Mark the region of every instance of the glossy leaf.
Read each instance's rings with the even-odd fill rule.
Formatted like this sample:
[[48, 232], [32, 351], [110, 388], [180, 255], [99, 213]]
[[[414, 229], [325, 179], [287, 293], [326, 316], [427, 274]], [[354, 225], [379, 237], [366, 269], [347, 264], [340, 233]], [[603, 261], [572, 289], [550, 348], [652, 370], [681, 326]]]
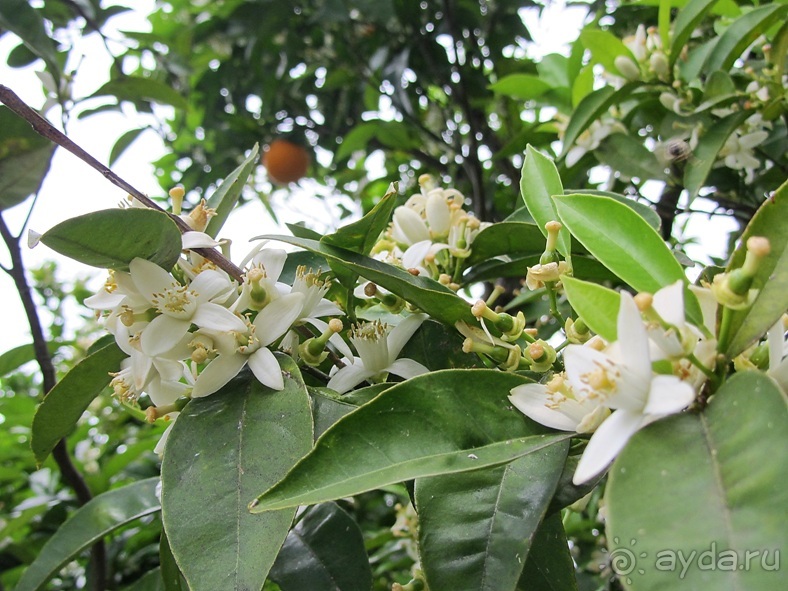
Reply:
[[216, 215], [211, 218], [205, 231], [209, 236], [216, 238], [221, 229], [238, 202], [244, 187], [250, 175], [259, 163], [259, 146], [255, 144], [250, 153], [242, 163], [225, 178], [207, 201], [209, 207], [215, 209]]
[[283, 480], [262, 494], [252, 506], [253, 513], [341, 498], [414, 478], [467, 471], [504, 463], [539, 450], [566, 438], [568, 434], [547, 434], [545, 429], [525, 418], [511, 407], [507, 397], [512, 387], [529, 381], [524, 377], [492, 370], [444, 370], [423, 375], [393, 386], [337, 423], [318, 440], [313, 451], [297, 464]]
[[128, 586], [124, 586], [120, 591], [169, 591], [165, 585], [162, 575], [160, 567], [156, 567], [146, 573], [136, 581]]
[[128, 356], [116, 344], [112, 343], [80, 361], [49, 391], [37, 408], [32, 425], [31, 446], [38, 464], [42, 464], [59, 440], [69, 435], [88, 406], [108, 385], [112, 379], [111, 372], [117, 372], [120, 368], [121, 361]]
[[167, 441], [162, 466], [162, 491], [163, 521], [175, 559], [192, 591], [232, 588], [260, 589], [286, 535], [294, 514], [293, 509], [254, 516], [246, 508], [256, 493], [278, 481], [293, 464], [312, 447], [312, 423], [309, 398], [297, 367], [291, 358], [280, 356], [279, 360], [285, 375], [285, 388], [281, 391], [273, 391], [263, 386], [246, 371], [218, 392], [207, 397], [192, 400], [180, 414]]
[[[552, 197], [563, 194], [563, 187], [555, 163], [549, 158], [529, 145], [527, 148], [522, 170], [520, 185], [521, 196], [543, 236], [547, 236], [546, 224], [551, 221], [556, 221], [558, 217]], [[568, 231], [562, 228], [559, 234], [557, 249], [566, 257], [570, 257], [570, 239]]]
[[719, 0], [690, 0], [684, 7], [680, 8], [676, 16], [673, 27], [673, 35], [670, 45], [669, 63], [672, 68], [690, 37], [693, 31], [711, 9]]
[[80, 553], [98, 540], [120, 527], [141, 517], [157, 512], [161, 508], [154, 491], [160, 479], [156, 477], [138, 481], [132, 484], [112, 490], [97, 496], [76, 511], [48, 540], [33, 563], [28, 567], [14, 591], [35, 591], [43, 588], [49, 579], [56, 575], [59, 570]]
[[[784, 576], [774, 567], [778, 552], [788, 544], [786, 530], [775, 511], [788, 504], [785, 476], [788, 471], [788, 455], [776, 452], [788, 447], [788, 412], [783, 394], [771, 379], [754, 371], [735, 374], [714, 396], [701, 414], [685, 413], [654, 423], [633, 436], [610, 470], [606, 491], [607, 531], [613, 568], [627, 568], [618, 578], [626, 588], [641, 591], [675, 588], [679, 579], [683, 588], [694, 589], [780, 591], [784, 586]], [[745, 569], [746, 553], [751, 555]]]
[[387, 228], [391, 220], [392, 213], [395, 207], [398, 188], [396, 184], [392, 183], [386, 193], [372, 209], [359, 220], [341, 227], [335, 233], [324, 236], [321, 241], [326, 244], [339, 247], [365, 255], [369, 254], [383, 231]]
[[65, 220], [42, 235], [41, 242], [59, 253], [87, 265], [105, 269], [127, 270], [130, 262], [136, 257], [149, 260], [168, 270], [173, 266], [181, 251], [181, 234], [174, 222], [163, 212], [150, 209], [136, 208], [122, 209], [118, 208], [98, 211]]
[[503, 77], [488, 87], [492, 91], [497, 94], [508, 96], [515, 99], [530, 100], [535, 99], [541, 96], [552, 87], [539, 77], [529, 74], [511, 74]]
[[189, 103], [171, 86], [153, 79], [139, 76], [122, 76], [109, 81], [92, 94], [91, 97], [108, 96], [116, 97], [120, 101], [129, 101], [133, 102], [146, 101], [151, 101], [161, 104], [170, 105], [178, 109], [188, 109]]
[[270, 577], [282, 591], [369, 591], [372, 586], [372, 575], [362, 532], [355, 520], [335, 503], [323, 503], [309, 509], [289, 533], [271, 570]]
[[[27, 344], [18, 346], [0, 354], [0, 378], [1, 378], [15, 371], [23, 365], [36, 359], [34, 346], [31, 342]], [[50, 354], [53, 354], [63, 345], [63, 341], [52, 341], [47, 343]]]
[[782, 3], [772, 3], [756, 8], [737, 19], [723, 32], [709, 54], [704, 65], [704, 72], [709, 73], [718, 70], [728, 71], [742, 54], [748, 46], [776, 22], [780, 22], [788, 13], [788, 4]]
[[609, 342], [617, 340], [617, 319], [620, 303], [620, 295], [615, 291], [598, 284], [588, 282], [569, 276], [562, 276], [562, 282], [567, 298], [573, 309], [592, 331], [599, 335]]
[[503, 221], [491, 225], [480, 231], [473, 242], [471, 256], [466, 260], [469, 266], [503, 255], [514, 255], [524, 253], [540, 256], [545, 250], [545, 235], [536, 224], [521, 222], [511, 222]]
[[561, 441], [540, 451], [517, 459], [505, 465], [469, 472], [418, 479], [415, 484], [415, 499], [419, 520], [419, 543], [421, 563], [431, 591], [466, 589], [495, 591], [505, 589], [514, 589], [520, 576], [535, 533], [547, 509], [562, 470], [568, 449], [568, 441]]
[[463, 352], [462, 347], [464, 339], [461, 335], [453, 326], [449, 327], [428, 319], [417, 330], [402, 349], [400, 356], [417, 361], [432, 371], [443, 369], [451, 369], [481, 367], [481, 363], [475, 354]]
[[683, 269], [655, 230], [629, 207], [608, 197], [578, 193], [556, 197], [555, 201], [561, 220], [574, 236], [604, 265], [637, 290], [653, 293], [662, 287], [684, 278]]
[[609, 197], [626, 205], [632, 209], [650, 225], [650, 226], [658, 231], [661, 225], [661, 221], [658, 214], [648, 205], [635, 200], [631, 197], [609, 191], [597, 190], [565, 190], [565, 194], [573, 194], [580, 193], [592, 195], [599, 195]]
[[140, 135], [140, 134], [146, 130], [145, 128], [136, 128], [128, 131], [121, 135], [116, 141], [113, 146], [109, 157], [108, 164], [111, 168], [125, 151]]
[[577, 584], [574, 572], [574, 563], [561, 519], [561, 513], [554, 513], [543, 520], [536, 532], [517, 587], [517, 591], [577, 591]]
[[159, 551], [160, 576], [164, 591], [187, 591], [186, 584], [174, 558], [166, 532], [163, 528], [160, 536]]
[[38, 190], [49, 168], [55, 145], [35, 132], [28, 123], [19, 117], [3, 104], [0, 108], [0, 211], [21, 203]]
[[614, 133], [603, 140], [600, 146], [594, 152], [600, 161], [628, 177], [635, 177], [643, 181], [651, 179], [666, 180], [666, 176], [663, 165], [659, 163], [652, 150], [647, 149], [641, 140], [627, 134], [619, 133]]
[[[307, 388], [310, 395], [314, 428], [314, 438], [316, 439], [335, 423], [344, 416], [355, 410], [357, 406], [348, 402], [333, 397], [323, 392], [334, 392], [326, 388]], [[333, 396], [338, 396], [335, 392]]]
[[437, 320], [452, 325], [459, 320], [474, 321], [469, 304], [450, 289], [431, 279], [413, 275], [402, 269], [354, 252], [312, 240], [278, 235], [267, 235], [260, 237], [280, 241], [298, 246], [323, 256], [328, 260], [339, 264], [362, 277], [379, 285], [412, 303]]
[[684, 185], [688, 192], [691, 200], [698, 195], [717, 159], [718, 155], [731, 133], [750, 116], [750, 112], [745, 111], [732, 114], [718, 121], [705, 132], [700, 138], [692, 156], [688, 160], [684, 175]]
[[746, 254], [746, 240], [754, 235], [768, 238], [770, 245], [770, 253], [761, 261], [752, 287], [760, 290], [750, 309], [732, 312], [729, 328], [728, 345], [720, 343], [721, 350], [732, 358], [742, 352], [768, 330], [788, 308], [788, 182], [786, 182], [768, 199], [761, 206], [746, 228], [739, 245], [732, 257], [727, 270], [742, 267]]

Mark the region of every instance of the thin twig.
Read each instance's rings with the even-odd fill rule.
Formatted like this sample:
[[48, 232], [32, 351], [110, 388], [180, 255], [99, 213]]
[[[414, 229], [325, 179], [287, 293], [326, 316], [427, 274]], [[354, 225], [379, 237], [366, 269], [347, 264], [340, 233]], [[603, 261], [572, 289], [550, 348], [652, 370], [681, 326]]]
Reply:
[[[10, 109], [29, 123], [38, 134], [61, 146], [99, 172], [113, 184], [122, 189], [147, 207], [164, 212], [174, 221], [182, 233], [192, 230], [180, 217], [165, 211], [157, 204], [96, 159], [79, 146], [24, 102], [8, 87], [0, 84], [0, 101]], [[239, 282], [243, 281], [243, 273], [239, 268], [217, 251], [210, 249], [201, 248], [192, 250], [215, 264]]]

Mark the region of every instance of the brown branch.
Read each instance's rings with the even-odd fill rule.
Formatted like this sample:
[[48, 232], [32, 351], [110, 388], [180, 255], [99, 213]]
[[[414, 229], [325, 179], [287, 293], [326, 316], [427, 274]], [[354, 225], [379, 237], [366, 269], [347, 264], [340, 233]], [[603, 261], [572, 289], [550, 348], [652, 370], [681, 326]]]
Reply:
[[[8, 87], [0, 84], [0, 101], [19, 116], [26, 120], [38, 134], [61, 146], [99, 172], [113, 184], [122, 189], [147, 207], [164, 212], [174, 221], [182, 233], [192, 230], [180, 217], [165, 211], [157, 204], [130, 184], [121, 178], [75, 143], [43, 117], [25, 103]], [[200, 248], [192, 250], [222, 269], [239, 282], [243, 279], [241, 270], [219, 252], [211, 249]]]

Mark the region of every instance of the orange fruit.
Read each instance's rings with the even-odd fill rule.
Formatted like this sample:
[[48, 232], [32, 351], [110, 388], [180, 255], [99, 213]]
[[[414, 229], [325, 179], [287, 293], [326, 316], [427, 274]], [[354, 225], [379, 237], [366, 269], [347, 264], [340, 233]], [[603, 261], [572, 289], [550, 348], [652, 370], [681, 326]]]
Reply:
[[268, 175], [272, 182], [282, 185], [297, 181], [306, 175], [310, 161], [309, 153], [304, 147], [291, 141], [279, 138], [272, 141], [266, 148], [262, 156], [262, 164], [266, 168]]

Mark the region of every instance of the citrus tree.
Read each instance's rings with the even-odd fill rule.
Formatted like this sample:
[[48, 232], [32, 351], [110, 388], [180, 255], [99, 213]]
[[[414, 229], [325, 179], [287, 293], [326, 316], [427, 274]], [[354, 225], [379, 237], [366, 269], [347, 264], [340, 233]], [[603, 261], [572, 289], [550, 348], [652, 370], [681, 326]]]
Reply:
[[[39, 316], [18, 260], [19, 238], [1, 227], [34, 334], [34, 346], [1, 358], [9, 372], [31, 356], [39, 362], [45, 394], [26, 428], [35, 463], [56, 467], [81, 504], [78, 510], [55, 481], [44, 504], [59, 511], [47, 532], [44, 512], [32, 514], [18, 470], [9, 481], [11, 511], [4, 581], [18, 590], [78, 587], [148, 589], [660, 589], [677, 587], [777, 589], [785, 534], [774, 514], [786, 504], [786, 317], [785, 48], [785, 4], [752, 5], [701, 0], [590, 7], [588, 23], [568, 53], [531, 59], [518, 5], [459, 2], [170, 3], [151, 15], [152, 34], [130, 34], [109, 81], [95, 91], [112, 108], [167, 103], [177, 107], [166, 131], [171, 153], [157, 164], [168, 196], [153, 201], [82, 152], [3, 87], [3, 167], [28, 171], [23, 182], [3, 187], [3, 208], [23, 202], [39, 185], [52, 151], [18, 116], [99, 170], [130, 194], [127, 205], [67, 220], [30, 240], [107, 273], [105, 285], [80, 301], [99, 318], [105, 334], [58, 381], [47, 345], [59, 336], [34, 329]], [[306, 178], [362, 200], [365, 216], [323, 234], [299, 224], [280, 234], [262, 236], [244, 253], [222, 229], [237, 204]], [[57, 31], [75, 22], [97, 33], [116, 10], [93, 3], [4, 3], [2, 25], [23, 40], [12, 61], [43, 60], [52, 98], [70, 112], [80, 105], [69, 93]], [[704, 195], [742, 222], [741, 234], [725, 260], [698, 270], [683, 252], [675, 215]], [[127, 417], [112, 433], [118, 440], [72, 464], [85, 423]], [[16, 376], [3, 398], [28, 396], [36, 381]], [[119, 140], [114, 155], [135, 138], [136, 129]], [[367, 162], [383, 153], [383, 172]]]

